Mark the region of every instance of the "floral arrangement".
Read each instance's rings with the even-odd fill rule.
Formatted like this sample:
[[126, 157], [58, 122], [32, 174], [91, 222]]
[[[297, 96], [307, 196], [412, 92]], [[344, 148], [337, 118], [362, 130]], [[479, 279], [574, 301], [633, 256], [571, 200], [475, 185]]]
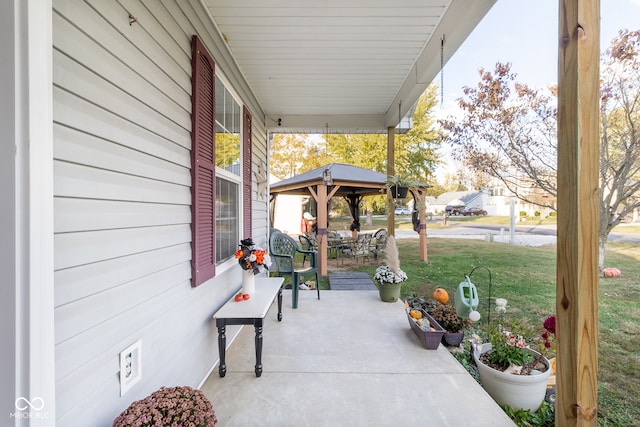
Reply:
[[244, 270], [252, 270], [255, 275], [263, 271], [268, 270], [271, 265], [271, 260], [266, 250], [256, 247], [251, 237], [246, 239], [241, 240], [239, 247], [235, 254], [235, 258], [237, 258], [240, 266]]
[[[483, 334], [491, 344], [491, 350], [479, 355], [479, 360], [484, 364], [494, 369], [508, 373], [523, 375], [530, 375], [533, 370], [544, 372], [548, 369], [548, 364], [545, 360], [541, 351], [538, 355], [533, 349], [539, 347], [540, 340], [535, 338], [538, 333], [535, 328], [521, 319], [517, 319], [510, 322], [503, 322], [499, 324], [490, 326]], [[545, 320], [544, 326], [548, 333], [543, 333], [542, 337], [551, 338], [550, 331], [555, 331], [555, 315]], [[479, 336], [474, 334], [471, 340], [472, 344], [472, 351], [482, 351], [482, 340]]]
[[544, 341], [544, 346], [546, 350], [550, 350], [553, 347], [552, 338], [555, 339], [556, 323], [556, 316], [552, 315], [547, 318], [543, 323], [543, 327], [545, 330], [541, 336]]
[[492, 346], [492, 351], [488, 354], [489, 360], [493, 365], [497, 365], [503, 370], [507, 368], [511, 365], [517, 365], [521, 366], [532, 361], [533, 357], [530, 352], [525, 351], [527, 344], [526, 340], [522, 335], [516, 334], [508, 330], [499, 327], [498, 332], [491, 335], [490, 339]]
[[408, 278], [405, 272], [401, 270], [393, 271], [390, 266], [386, 265], [377, 267], [374, 277], [375, 280], [382, 284], [387, 283], [400, 283], [404, 281]]
[[405, 272], [400, 269], [399, 253], [393, 236], [388, 236], [387, 245], [385, 249], [385, 253], [386, 265], [377, 267], [374, 276], [374, 280], [381, 284], [389, 284], [400, 283], [404, 281], [408, 278]]
[[218, 422], [211, 403], [201, 391], [185, 386], [167, 388], [163, 387], [142, 400], [134, 402], [114, 420], [113, 427], [137, 427], [166, 426], [189, 427], [213, 427]]

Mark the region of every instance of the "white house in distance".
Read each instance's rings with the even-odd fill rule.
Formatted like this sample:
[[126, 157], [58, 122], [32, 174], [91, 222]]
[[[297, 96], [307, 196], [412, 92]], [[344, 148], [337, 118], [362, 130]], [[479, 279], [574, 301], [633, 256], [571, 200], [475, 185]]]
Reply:
[[[368, 1], [333, 2], [319, 6], [297, 0], [285, 0], [266, 6], [262, 0], [84, 0], [17, 0], [0, 3], [0, 80], [0, 122], [5, 140], [0, 146], [0, 185], [2, 189], [0, 256], [1, 284], [0, 425], [107, 426], [128, 405], [162, 386], [201, 385], [219, 360], [213, 314], [240, 288], [241, 274], [233, 255], [241, 238], [251, 236], [258, 245], [266, 246], [269, 228], [268, 189], [268, 141], [270, 132], [324, 133], [388, 133], [392, 139], [394, 130], [441, 68], [441, 40], [446, 40], [445, 63], [493, 4], [495, 0], [377, 1], [374, 9]], [[127, 350], [139, 358], [141, 370], [131, 379], [121, 380], [120, 355]], [[43, 403], [24, 413], [16, 400]], [[369, 38], [372, 33], [386, 38], [385, 44]], [[228, 328], [230, 339], [240, 329]]]

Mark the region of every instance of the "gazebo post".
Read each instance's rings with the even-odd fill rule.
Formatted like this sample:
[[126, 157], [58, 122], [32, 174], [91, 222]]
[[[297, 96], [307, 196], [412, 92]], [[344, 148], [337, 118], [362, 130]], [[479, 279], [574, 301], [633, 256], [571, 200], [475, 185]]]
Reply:
[[321, 183], [317, 188], [317, 235], [319, 258], [319, 272], [320, 276], [325, 277], [328, 275], [328, 269], [327, 265], [328, 261], [327, 254], [327, 233], [328, 223], [327, 200], [327, 186]]

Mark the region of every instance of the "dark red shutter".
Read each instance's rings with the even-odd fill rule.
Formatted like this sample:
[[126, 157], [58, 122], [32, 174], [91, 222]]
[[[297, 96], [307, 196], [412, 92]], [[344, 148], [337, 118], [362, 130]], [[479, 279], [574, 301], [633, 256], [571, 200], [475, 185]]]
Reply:
[[248, 109], [244, 105], [243, 110], [243, 220], [244, 238], [251, 237], [252, 231], [252, 117]]
[[198, 286], [215, 275], [215, 121], [215, 95], [214, 62], [201, 41], [194, 35], [192, 41], [192, 149], [191, 153], [192, 183], [192, 287]]

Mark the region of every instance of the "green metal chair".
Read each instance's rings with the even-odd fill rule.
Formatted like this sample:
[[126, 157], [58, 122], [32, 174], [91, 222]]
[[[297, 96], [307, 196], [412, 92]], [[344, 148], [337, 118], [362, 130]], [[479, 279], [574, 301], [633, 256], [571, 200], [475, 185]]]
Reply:
[[[292, 288], [292, 308], [296, 309], [298, 306], [298, 296], [301, 277], [315, 276], [317, 295], [320, 300], [320, 294], [318, 278], [318, 270], [317, 251], [300, 249], [294, 239], [284, 233], [278, 232], [273, 232], [270, 237], [269, 243], [271, 260], [275, 261], [277, 270], [275, 273], [279, 276], [283, 277], [287, 275], [291, 276]], [[295, 256], [298, 253], [310, 257], [310, 267], [304, 267], [295, 267]]]
[[[316, 240], [307, 235], [301, 235], [303, 234], [299, 235], [299, 240], [303, 250], [306, 251], [313, 251], [317, 252], [318, 248]], [[306, 259], [311, 257], [311, 255], [305, 254], [304, 254], [302, 266], [304, 267], [306, 260]]]

